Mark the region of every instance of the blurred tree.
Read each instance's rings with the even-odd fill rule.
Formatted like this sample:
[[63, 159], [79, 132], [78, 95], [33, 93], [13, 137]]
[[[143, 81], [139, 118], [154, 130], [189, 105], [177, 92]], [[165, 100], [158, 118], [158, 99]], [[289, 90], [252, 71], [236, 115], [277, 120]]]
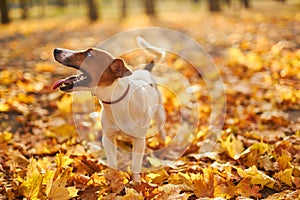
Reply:
[[127, 0], [121, 0], [121, 19], [125, 18], [127, 15]]
[[28, 0], [19, 0], [21, 9], [21, 17], [22, 19], [26, 19], [28, 16]]
[[88, 11], [89, 19], [93, 22], [97, 20], [98, 18], [98, 12], [97, 5], [94, 0], [87, 0]]
[[246, 9], [250, 8], [250, 4], [249, 0], [240, 0], [241, 4], [246, 8], [248, 8]]
[[10, 21], [9, 14], [9, 10], [7, 2], [7, 0], [0, 0], [0, 4], [1, 18], [1, 23], [4, 24], [8, 24]]
[[156, 16], [155, 1], [156, 0], [144, 0], [145, 11], [147, 15], [154, 17]]
[[61, 7], [65, 7], [66, 5], [66, 0], [56, 0], [56, 4]]
[[48, 1], [46, 0], [40, 0], [39, 5], [39, 15], [40, 17], [44, 17], [46, 12], [46, 6], [48, 3]]
[[231, 4], [231, 0], [225, 0], [225, 2], [230, 8]]
[[220, 5], [220, 1], [218, 0], [209, 0], [209, 10], [212, 12], [217, 12], [221, 11]]

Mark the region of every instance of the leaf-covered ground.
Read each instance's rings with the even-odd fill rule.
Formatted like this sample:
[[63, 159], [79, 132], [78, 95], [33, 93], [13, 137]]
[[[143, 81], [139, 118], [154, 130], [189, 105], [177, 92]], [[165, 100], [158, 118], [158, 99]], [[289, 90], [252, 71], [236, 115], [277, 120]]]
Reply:
[[[199, 13], [160, 13], [159, 20], [152, 20], [145, 16], [131, 17], [121, 22], [104, 20], [94, 24], [88, 24], [84, 19], [59, 17], [50, 19], [32, 19], [28, 21], [17, 21], [10, 25], [0, 27], [0, 67], [0, 113], [0, 199], [143, 199], [197, 199], [201, 198], [250, 199], [300, 199], [300, 83], [300, 15], [296, 13], [280, 12], [276, 15], [265, 15], [252, 11], [236, 11], [232, 13], [219, 14]], [[205, 156], [199, 154], [200, 148], [208, 131], [207, 122], [210, 115], [210, 99], [203, 82], [195, 83], [201, 89], [197, 97], [201, 103], [200, 112], [201, 120], [194, 142], [176, 162], [158, 170], [143, 174], [141, 185], [130, 185], [130, 173], [112, 170], [101, 164], [82, 142], [77, 135], [78, 128], [90, 131], [101, 131], [93, 119], [87, 119], [75, 129], [71, 105], [73, 97], [52, 90], [51, 85], [54, 81], [74, 72], [61, 66], [53, 61], [52, 52], [55, 47], [62, 47], [72, 49], [84, 49], [90, 46], [94, 46], [108, 37], [123, 30], [146, 26], [160, 26], [182, 31], [198, 41], [210, 54], [219, 68], [225, 85], [227, 103], [226, 108], [226, 118], [222, 133], [214, 149]], [[167, 59], [169, 65], [182, 69], [184, 74], [191, 80], [198, 75], [188, 69], [188, 65], [175, 56]], [[176, 108], [175, 103], [165, 103], [171, 123], [177, 123], [176, 114], [170, 112]], [[147, 146], [154, 149], [161, 147], [158, 139], [151, 137], [147, 139]], [[158, 160], [149, 160], [149, 165], [157, 165]], [[125, 140], [119, 143], [126, 147], [129, 143]], [[131, 63], [132, 57], [128, 56], [126, 60]], [[165, 128], [171, 131], [172, 124]], [[172, 95], [166, 98], [172, 102]]]

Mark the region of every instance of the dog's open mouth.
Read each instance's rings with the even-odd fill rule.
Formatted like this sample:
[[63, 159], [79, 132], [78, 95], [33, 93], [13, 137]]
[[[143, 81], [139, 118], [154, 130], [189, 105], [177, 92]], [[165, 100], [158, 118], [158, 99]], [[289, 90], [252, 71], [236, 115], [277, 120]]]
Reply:
[[83, 86], [87, 86], [91, 79], [88, 73], [78, 67], [70, 66], [71, 67], [76, 69], [82, 72], [81, 74], [71, 76], [64, 79], [59, 80], [54, 83], [53, 85], [53, 89], [57, 89], [59, 86], [60, 90], [61, 90], [65, 92], [70, 91], [75, 87]]
[[53, 89], [55, 89], [59, 87], [61, 91], [67, 91], [72, 89], [76, 86], [84, 86], [89, 82], [88, 77], [86, 74], [78, 74], [80, 75], [75, 75], [67, 78], [56, 81], [53, 85]]

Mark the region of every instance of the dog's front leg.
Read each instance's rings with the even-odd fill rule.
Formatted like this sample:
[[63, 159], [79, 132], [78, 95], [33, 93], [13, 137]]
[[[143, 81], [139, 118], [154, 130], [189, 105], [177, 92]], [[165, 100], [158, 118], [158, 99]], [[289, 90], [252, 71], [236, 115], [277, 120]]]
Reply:
[[106, 135], [104, 134], [102, 138], [102, 142], [105, 152], [107, 159], [107, 165], [112, 168], [117, 169], [117, 152], [116, 139], [116, 135], [114, 134], [110, 135]]
[[142, 165], [144, 153], [145, 151], [146, 140], [143, 136], [143, 138], [134, 138], [133, 141], [133, 146], [132, 159], [132, 163], [133, 181], [135, 181], [140, 182], [140, 176]]

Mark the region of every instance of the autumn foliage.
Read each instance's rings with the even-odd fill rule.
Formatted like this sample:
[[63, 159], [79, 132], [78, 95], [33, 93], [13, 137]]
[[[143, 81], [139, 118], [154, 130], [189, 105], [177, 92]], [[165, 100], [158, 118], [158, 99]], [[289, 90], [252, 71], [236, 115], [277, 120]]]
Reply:
[[[291, 13], [275, 16], [263, 15], [250, 10], [239, 16], [220, 14], [202, 16], [194, 13], [185, 13], [184, 17], [171, 13], [164, 13], [160, 15], [161, 20], [152, 21], [147, 16], [141, 15], [138, 20], [129, 17], [120, 24], [106, 20], [90, 25], [83, 19], [69, 19], [67, 27], [65, 18], [45, 19], [39, 21], [34, 19], [22, 22], [17, 21], [0, 29], [0, 69], [0, 199], [49, 199], [53, 200], [80, 199], [198, 199], [206, 198], [236, 199], [298, 199], [300, 195], [300, 81], [300, 18], [299, 13]], [[136, 27], [153, 26], [162, 26], [183, 31], [203, 45], [218, 66], [224, 82], [226, 97], [226, 117], [221, 135], [212, 149], [204, 154], [200, 154], [200, 148], [210, 130], [207, 123], [211, 109], [209, 92], [203, 80], [197, 82], [197, 99], [199, 103], [200, 121], [194, 140], [181, 157], [162, 168], [142, 174], [142, 184], [134, 184], [130, 182], [130, 172], [113, 170], [102, 164], [96, 157], [103, 155], [103, 151], [94, 153], [86, 142], [80, 140], [76, 130], [83, 130], [96, 137], [102, 136], [98, 118], [91, 115], [80, 115], [81, 124], [78, 128], [74, 126], [74, 112], [85, 112], [72, 108], [72, 96], [51, 89], [51, 85], [54, 81], [74, 72], [61, 66], [53, 61], [52, 52], [55, 47], [61, 47], [73, 49], [84, 49], [97, 43], [118, 32]], [[189, 80], [198, 80], [199, 75], [190, 69], [189, 65], [173, 55], [169, 55], [166, 59], [169, 65], [181, 70]], [[176, 116], [176, 102], [173, 96], [165, 93], [165, 104], [169, 121], [166, 126], [167, 132], [178, 123]], [[157, 149], [163, 145], [158, 138], [150, 137], [146, 140], [148, 148]], [[148, 159], [149, 165], [159, 166], [162, 161], [157, 158]], [[121, 138], [119, 144], [124, 148], [131, 148], [128, 140]], [[86, 99], [81, 99], [80, 109], [90, 109], [85, 103]], [[128, 63], [132, 62], [133, 56], [123, 56]], [[184, 93], [184, 88], [174, 83], [176, 87]], [[101, 108], [95, 106], [96, 112]]]

